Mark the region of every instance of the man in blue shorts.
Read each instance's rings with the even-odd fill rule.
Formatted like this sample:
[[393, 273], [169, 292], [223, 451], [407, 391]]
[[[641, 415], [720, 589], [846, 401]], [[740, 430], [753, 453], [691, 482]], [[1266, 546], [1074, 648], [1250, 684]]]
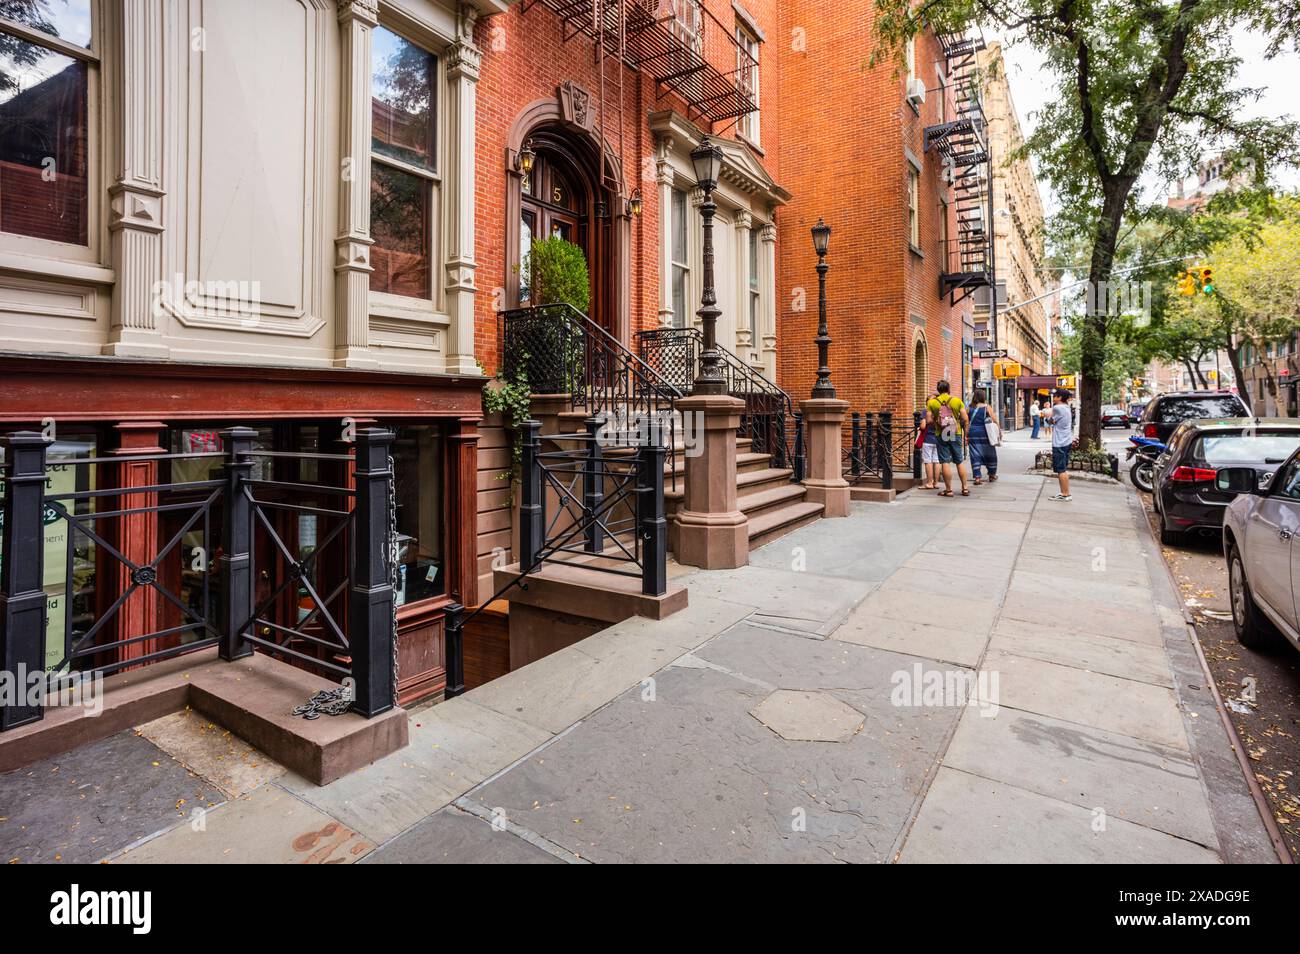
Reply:
[[1059, 492], [1048, 499], [1065, 502], [1071, 501], [1068, 471], [1070, 453], [1073, 441], [1073, 415], [1068, 402], [1069, 392], [1063, 389], [1057, 389], [1054, 393], [1054, 402], [1049, 418], [1052, 434], [1052, 468], [1058, 479], [1059, 485]]

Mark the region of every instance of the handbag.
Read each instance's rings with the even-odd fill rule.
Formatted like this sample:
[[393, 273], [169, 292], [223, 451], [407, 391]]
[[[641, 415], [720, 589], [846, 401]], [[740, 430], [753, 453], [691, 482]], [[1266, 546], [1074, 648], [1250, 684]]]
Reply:
[[1001, 446], [1002, 442], [1002, 432], [1000, 427], [991, 416], [986, 411], [985, 416], [985, 427], [989, 443], [994, 446]]

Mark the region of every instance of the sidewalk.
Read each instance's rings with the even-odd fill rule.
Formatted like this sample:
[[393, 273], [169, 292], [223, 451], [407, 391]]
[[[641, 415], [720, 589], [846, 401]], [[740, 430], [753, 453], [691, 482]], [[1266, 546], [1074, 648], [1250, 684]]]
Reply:
[[[323, 789], [282, 773], [208, 811], [201, 831], [183, 822], [111, 858], [122, 861], [291, 859], [305, 831], [335, 859], [374, 862], [497, 861], [1207, 862], [1276, 860], [1200, 674], [1179, 603], [1125, 488], [1080, 483], [1070, 504], [1047, 501], [1055, 483], [1023, 474], [1036, 447], [1025, 435], [1007, 435], [1001, 481], [954, 500], [915, 490], [891, 504], [855, 504], [850, 518], [819, 521], [755, 552], [748, 567], [719, 573], [674, 569], [690, 586], [690, 607], [665, 622], [632, 619], [450, 702], [411, 714], [411, 747]], [[983, 689], [980, 705], [962, 705], [961, 690]]]

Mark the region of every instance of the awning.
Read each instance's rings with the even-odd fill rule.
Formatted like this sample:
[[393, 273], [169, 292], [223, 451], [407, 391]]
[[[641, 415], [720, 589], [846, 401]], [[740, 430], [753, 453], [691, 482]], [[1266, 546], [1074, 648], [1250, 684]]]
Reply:
[[1043, 388], [1054, 389], [1058, 378], [1054, 375], [1021, 375], [1015, 379], [1016, 381], [1016, 387], [1022, 389], [1035, 389]]

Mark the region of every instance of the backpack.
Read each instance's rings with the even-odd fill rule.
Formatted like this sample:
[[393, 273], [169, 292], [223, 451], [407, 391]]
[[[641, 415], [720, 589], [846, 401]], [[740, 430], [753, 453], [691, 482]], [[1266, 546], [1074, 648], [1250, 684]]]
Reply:
[[937, 424], [937, 432], [939, 439], [947, 441], [955, 439], [957, 433], [956, 418], [951, 406], [951, 395], [943, 395], [936, 398], [939, 408]]

